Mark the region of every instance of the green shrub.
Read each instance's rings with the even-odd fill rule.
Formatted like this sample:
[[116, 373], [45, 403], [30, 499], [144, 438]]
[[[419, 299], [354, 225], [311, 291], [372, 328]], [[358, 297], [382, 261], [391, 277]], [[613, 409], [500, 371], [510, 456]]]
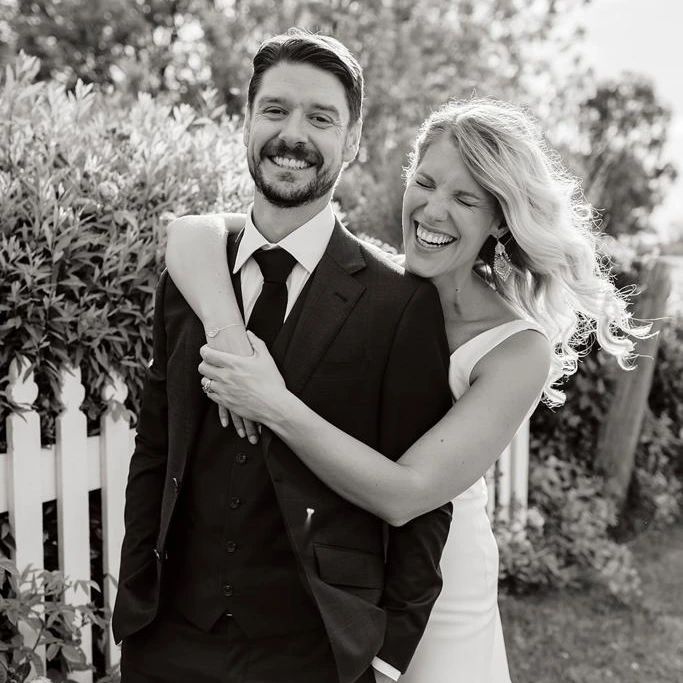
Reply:
[[627, 600], [638, 594], [639, 581], [628, 546], [623, 541], [623, 528], [630, 530], [626, 537], [651, 525], [669, 524], [679, 518], [683, 503], [683, 322], [680, 318], [668, 322], [661, 331], [657, 362], [643, 427], [637, 449], [633, 478], [626, 507], [619, 516], [614, 504], [604, 495], [603, 480], [594, 466], [599, 429], [608, 407], [614, 378], [618, 370], [615, 363], [603, 353], [594, 349], [580, 362], [578, 372], [566, 382], [567, 404], [553, 411], [541, 405], [534, 415], [531, 424], [529, 490], [529, 516], [526, 528], [497, 521], [496, 534], [500, 548], [503, 583], [511, 590], [522, 591], [538, 587], [576, 586], [590, 578], [602, 582], [618, 597]]
[[[105, 629], [108, 622], [108, 614], [89, 603], [75, 605], [65, 603], [65, 591], [73, 590], [75, 595], [82, 593], [89, 587], [97, 591], [99, 587], [94, 582], [80, 581], [71, 581], [59, 572], [39, 571], [27, 568], [21, 574], [10, 560], [0, 557], [0, 587], [8, 581], [9, 589], [7, 597], [0, 596], [0, 680], [12, 683], [24, 683], [33, 664], [39, 676], [45, 676], [46, 669], [36, 652], [37, 647], [45, 647], [47, 666], [52, 680], [63, 680], [62, 673], [92, 669], [86, 662], [85, 654], [81, 647], [81, 627], [91, 623]], [[22, 625], [31, 628], [38, 635], [35, 644], [26, 643], [20, 629]]]
[[[143, 374], [150, 355], [153, 291], [162, 268], [165, 223], [176, 214], [242, 208], [248, 203], [250, 188], [238, 125], [213, 106], [211, 92], [205, 98], [205, 111], [198, 112], [186, 106], [171, 108], [143, 95], [133, 102], [102, 95], [80, 82], [71, 93], [55, 82], [34, 82], [39, 62], [22, 55], [6, 70], [0, 86], [0, 302], [0, 413], [10, 408], [5, 395], [10, 361], [20, 352], [34, 364], [40, 392], [37, 404], [48, 440], [52, 434], [54, 416], [60, 411], [56, 398], [59, 367], [68, 362], [80, 366], [87, 392], [84, 408], [92, 422], [102, 411], [101, 391], [111, 369], [121, 374], [130, 389], [128, 407], [137, 413]], [[4, 431], [0, 433], [0, 450], [4, 450]]]
[[652, 387], [648, 398], [649, 409], [646, 413], [636, 455], [635, 474], [629, 497], [629, 505], [636, 509], [638, 517], [632, 524], [637, 531], [650, 524], [658, 525], [669, 524], [679, 518], [683, 507], [683, 318], [679, 316], [667, 322], [661, 331]]

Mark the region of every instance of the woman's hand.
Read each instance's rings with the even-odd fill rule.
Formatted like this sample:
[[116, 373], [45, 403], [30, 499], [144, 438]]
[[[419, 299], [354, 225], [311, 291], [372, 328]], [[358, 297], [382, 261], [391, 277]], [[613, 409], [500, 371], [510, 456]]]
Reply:
[[240, 356], [216, 350], [204, 345], [200, 351], [203, 360], [198, 369], [203, 378], [212, 380], [206, 395], [217, 404], [246, 418], [270, 426], [287, 414], [287, 402], [291, 396], [277, 367], [264, 342], [251, 332], [247, 332], [249, 340], [255, 352], [250, 356]]

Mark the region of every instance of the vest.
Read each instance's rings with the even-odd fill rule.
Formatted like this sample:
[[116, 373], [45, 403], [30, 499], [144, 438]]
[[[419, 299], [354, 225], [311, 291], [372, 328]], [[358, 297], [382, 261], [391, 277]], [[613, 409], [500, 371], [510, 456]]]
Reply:
[[[165, 565], [165, 592], [171, 604], [198, 628], [207, 631], [224, 615], [229, 615], [249, 638], [261, 638], [323, 628], [318, 609], [308, 589], [305, 577], [292, 550], [259, 442], [255, 446], [238, 437], [233, 427], [223, 428], [219, 422], [217, 405], [204, 396], [206, 404], [203, 418], [188, 461], [172, 523], [167, 547], [168, 559]], [[312, 276], [305, 286], [279, 334], [277, 341], [289, 344], [308, 292]], [[233, 282], [241, 304], [239, 276]]]

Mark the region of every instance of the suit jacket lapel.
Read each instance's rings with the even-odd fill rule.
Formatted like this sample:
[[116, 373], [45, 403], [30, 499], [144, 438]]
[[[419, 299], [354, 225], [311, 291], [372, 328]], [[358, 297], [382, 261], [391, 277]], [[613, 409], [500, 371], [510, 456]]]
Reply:
[[179, 389], [172, 401], [177, 403], [180, 414], [175, 417], [183, 424], [183, 429], [179, 431], [178, 454], [182, 461], [180, 472], [182, 476], [190, 449], [199, 428], [207, 407], [207, 400], [201, 388], [201, 377], [196, 369], [201, 362], [200, 349], [205, 342], [205, 334], [201, 322], [188, 305], [188, 314], [183, 326], [184, 330], [180, 341], [183, 361], [182, 369], [177, 373], [178, 377], [168, 380], [178, 384]]
[[273, 348], [273, 356], [280, 366], [284, 379], [292, 392], [298, 394], [302, 389], [329, 346], [339, 331], [365, 289], [352, 274], [365, 267], [365, 261], [356, 239], [337, 221], [326, 251], [314, 273], [302, 311], [286, 351], [277, 340]]

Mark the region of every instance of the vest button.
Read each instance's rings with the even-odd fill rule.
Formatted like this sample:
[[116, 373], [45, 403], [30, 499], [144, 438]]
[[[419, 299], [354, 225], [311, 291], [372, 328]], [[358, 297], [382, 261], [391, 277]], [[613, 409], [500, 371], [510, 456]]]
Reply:
[[233, 588], [231, 585], [227, 584], [223, 586], [223, 594], [227, 597], [229, 597], [233, 595]]
[[237, 464], [243, 465], [246, 464], [246, 463], [248, 459], [246, 454], [244, 453], [238, 453], [235, 458]]
[[236, 509], [240, 506], [241, 502], [240, 498], [236, 497], [231, 497], [229, 505], [231, 509]]
[[226, 548], [229, 553], [234, 553], [237, 548], [237, 543], [233, 541], [228, 541], [226, 544]]

